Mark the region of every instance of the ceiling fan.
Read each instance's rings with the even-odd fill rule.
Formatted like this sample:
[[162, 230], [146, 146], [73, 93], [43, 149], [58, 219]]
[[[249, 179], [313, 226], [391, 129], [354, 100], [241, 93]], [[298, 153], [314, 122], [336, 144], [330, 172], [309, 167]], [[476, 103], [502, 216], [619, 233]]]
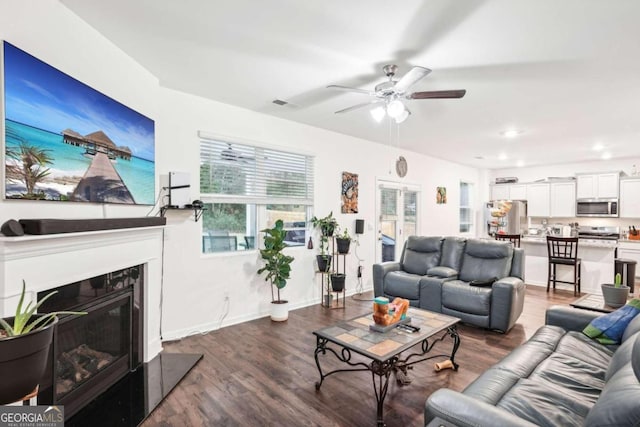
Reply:
[[371, 96], [376, 98], [368, 102], [355, 105], [335, 112], [337, 114], [343, 113], [366, 107], [371, 107], [378, 104], [378, 108], [371, 110], [372, 114], [377, 121], [381, 121], [386, 113], [398, 123], [403, 122], [411, 113], [401, 100], [458, 98], [462, 98], [465, 94], [467, 90], [449, 90], [431, 91], [409, 92], [410, 88], [425, 76], [431, 72], [431, 70], [420, 66], [415, 66], [401, 78], [398, 81], [393, 79], [397, 71], [398, 67], [391, 64], [383, 66], [383, 71], [388, 78], [388, 81], [376, 85], [373, 91], [338, 85], [329, 85], [328, 88], [364, 94]]
[[229, 161], [242, 161], [240, 162], [254, 161], [256, 157], [249, 156], [242, 152], [241, 150], [233, 148], [231, 143], [227, 143], [228, 147], [220, 152], [220, 156], [222, 160]]

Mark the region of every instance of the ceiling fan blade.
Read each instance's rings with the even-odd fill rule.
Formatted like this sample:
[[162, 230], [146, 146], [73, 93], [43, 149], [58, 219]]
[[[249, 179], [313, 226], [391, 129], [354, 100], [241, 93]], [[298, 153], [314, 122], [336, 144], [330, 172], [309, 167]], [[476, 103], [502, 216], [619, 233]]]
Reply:
[[414, 66], [411, 70], [404, 75], [394, 86], [394, 90], [399, 93], [404, 93], [414, 84], [431, 72], [430, 69], [418, 66]]
[[415, 92], [410, 94], [405, 97], [408, 99], [431, 99], [454, 98], [462, 98], [466, 94], [466, 90], [462, 89], [463, 90], [453, 90], [431, 91]]
[[335, 112], [335, 114], [338, 114], [347, 112], [355, 110], [361, 108], [374, 105], [377, 104], [383, 104], [384, 102], [385, 101], [378, 100], [374, 100], [369, 102], [355, 105]]
[[356, 88], [338, 85], [330, 85], [326, 88], [335, 89], [351, 92], [366, 94], [371, 96], [375, 96], [375, 92], [374, 92], [367, 90]]

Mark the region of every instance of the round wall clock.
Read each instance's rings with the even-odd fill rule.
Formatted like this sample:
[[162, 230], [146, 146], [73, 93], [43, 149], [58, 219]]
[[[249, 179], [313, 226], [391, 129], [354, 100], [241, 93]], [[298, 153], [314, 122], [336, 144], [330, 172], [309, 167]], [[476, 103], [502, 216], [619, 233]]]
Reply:
[[396, 172], [399, 177], [405, 177], [407, 173], [408, 169], [408, 167], [406, 159], [402, 156], [400, 156], [396, 162]]

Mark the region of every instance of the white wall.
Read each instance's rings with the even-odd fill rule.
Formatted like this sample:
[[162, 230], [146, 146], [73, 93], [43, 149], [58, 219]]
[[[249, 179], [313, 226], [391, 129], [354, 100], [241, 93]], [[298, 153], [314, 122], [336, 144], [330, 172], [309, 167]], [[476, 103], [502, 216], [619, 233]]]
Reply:
[[[421, 234], [453, 235], [458, 234], [458, 218], [459, 180], [475, 182], [478, 189], [486, 188], [486, 182], [478, 170], [413, 153], [401, 151], [409, 165], [409, 173], [401, 180], [395, 178], [394, 162], [400, 152], [395, 148], [272, 117], [163, 88], [160, 92], [160, 122], [163, 129], [158, 151], [161, 176], [172, 170], [191, 171], [193, 187], [198, 188], [199, 148], [197, 130], [274, 145], [315, 155], [315, 213], [321, 217], [332, 211], [340, 224], [353, 230], [356, 217], [366, 219], [365, 234], [361, 236], [358, 254], [365, 262], [364, 273], [365, 287], [371, 288], [371, 266], [374, 259], [377, 233], [373, 230], [377, 179], [391, 179], [420, 185], [423, 193], [421, 208]], [[201, 255], [201, 224], [183, 216], [172, 220], [165, 248], [165, 337], [179, 336], [264, 315], [269, 311], [270, 291], [267, 283], [255, 273], [260, 264], [257, 253], [215, 254]], [[317, 252], [301, 248], [292, 248], [288, 250], [296, 259], [292, 267], [292, 277], [283, 292], [294, 307], [320, 302], [320, 278], [314, 272], [314, 258]], [[359, 174], [359, 215], [340, 215], [340, 183], [342, 170]], [[347, 260], [347, 293], [355, 290], [357, 261], [352, 253]], [[435, 204], [435, 193], [438, 186], [447, 186], [449, 203], [442, 205]], [[225, 310], [220, 297], [225, 291], [230, 295], [229, 312], [222, 321]]]
[[[154, 119], [156, 124], [156, 170], [158, 181], [164, 182], [169, 171], [191, 172], [194, 199], [198, 197], [199, 150], [197, 134], [199, 130], [302, 151], [316, 155], [315, 213], [322, 216], [333, 210], [340, 224], [353, 230], [355, 218], [364, 218], [367, 224], [358, 253], [365, 261], [364, 278], [366, 288], [371, 287], [371, 270], [377, 241], [374, 226], [376, 179], [395, 179], [394, 162], [400, 153], [408, 160], [409, 172], [402, 182], [417, 184], [422, 187], [421, 234], [458, 235], [459, 180], [476, 183], [477, 201], [485, 199], [488, 181], [486, 172], [456, 164], [245, 110], [160, 87], [157, 79], [55, 0], [30, 0], [0, 3], [0, 37], [124, 104]], [[269, 309], [270, 288], [255, 272], [260, 264], [257, 253], [201, 255], [201, 222], [195, 223], [189, 213], [170, 212], [165, 235], [163, 282], [154, 284], [163, 290], [163, 337], [169, 339], [266, 315]], [[132, 206], [0, 200], [0, 222], [13, 218], [89, 218], [145, 215], [149, 208]], [[314, 271], [314, 252], [303, 248], [291, 248], [289, 253], [295, 257], [291, 279], [283, 292], [294, 307], [320, 302], [320, 282]], [[342, 170], [359, 174], [359, 215], [340, 215], [340, 181]], [[354, 291], [357, 264], [354, 254], [347, 261], [347, 292]], [[435, 192], [438, 185], [447, 187], [449, 203], [436, 206]], [[222, 292], [229, 292], [230, 302], [228, 309], [222, 305]]]

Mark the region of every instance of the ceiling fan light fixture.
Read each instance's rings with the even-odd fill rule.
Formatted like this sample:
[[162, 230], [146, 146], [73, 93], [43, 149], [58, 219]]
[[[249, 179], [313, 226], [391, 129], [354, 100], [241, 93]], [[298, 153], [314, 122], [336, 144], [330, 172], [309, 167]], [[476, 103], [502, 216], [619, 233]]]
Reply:
[[401, 116], [406, 109], [404, 105], [400, 100], [396, 99], [392, 101], [387, 105], [387, 114], [391, 117], [395, 119], [396, 119]]
[[396, 123], [399, 124], [403, 122], [408, 118], [411, 113], [408, 109], [405, 108], [399, 116], [395, 118]]
[[383, 119], [386, 113], [384, 108], [382, 107], [377, 107], [369, 111], [374, 120], [378, 123], [380, 123]]

